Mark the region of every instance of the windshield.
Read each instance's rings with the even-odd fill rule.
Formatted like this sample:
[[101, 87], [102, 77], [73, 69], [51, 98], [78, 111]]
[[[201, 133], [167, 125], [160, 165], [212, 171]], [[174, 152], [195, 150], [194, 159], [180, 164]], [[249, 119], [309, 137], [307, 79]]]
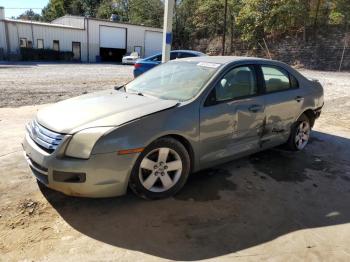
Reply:
[[189, 100], [198, 94], [205, 84], [221, 64], [197, 62], [188, 62], [172, 61], [158, 66], [137, 78], [128, 84], [126, 86], [126, 91], [129, 92], [152, 96], [163, 99], [183, 101]]

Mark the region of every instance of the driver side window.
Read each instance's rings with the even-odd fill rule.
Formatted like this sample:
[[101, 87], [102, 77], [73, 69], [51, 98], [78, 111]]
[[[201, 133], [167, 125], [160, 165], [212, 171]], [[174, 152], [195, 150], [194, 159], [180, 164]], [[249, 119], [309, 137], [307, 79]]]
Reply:
[[225, 75], [218, 83], [215, 87], [216, 99], [217, 102], [229, 100], [255, 95], [257, 94], [257, 82], [254, 67], [250, 66], [241, 66], [232, 69], [227, 73]]

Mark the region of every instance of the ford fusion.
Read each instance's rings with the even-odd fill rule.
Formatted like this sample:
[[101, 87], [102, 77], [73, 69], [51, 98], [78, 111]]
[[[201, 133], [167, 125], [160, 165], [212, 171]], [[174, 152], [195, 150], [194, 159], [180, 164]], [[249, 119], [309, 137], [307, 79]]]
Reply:
[[174, 60], [153, 69], [126, 85], [112, 90], [97, 92], [62, 101], [40, 110], [32, 121], [27, 124], [23, 146], [28, 164], [34, 176], [46, 186], [69, 195], [89, 197], [106, 197], [124, 195], [129, 187], [138, 195], [144, 198], [153, 199], [165, 198], [176, 194], [184, 185], [190, 173], [282, 144], [295, 151], [304, 149], [309, 140], [311, 129], [320, 114], [323, 103], [323, 88], [317, 80], [309, 80], [288, 65], [275, 61], [253, 58], [231, 57], [203, 57]]

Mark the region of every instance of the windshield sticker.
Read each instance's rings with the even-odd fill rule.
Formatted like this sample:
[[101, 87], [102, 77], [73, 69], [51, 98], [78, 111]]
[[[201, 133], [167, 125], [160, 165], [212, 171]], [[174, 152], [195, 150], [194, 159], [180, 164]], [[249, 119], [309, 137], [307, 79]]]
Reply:
[[222, 64], [212, 63], [205, 62], [201, 62], [196, 65], [198, 66], [213, 68], [217, 68]]

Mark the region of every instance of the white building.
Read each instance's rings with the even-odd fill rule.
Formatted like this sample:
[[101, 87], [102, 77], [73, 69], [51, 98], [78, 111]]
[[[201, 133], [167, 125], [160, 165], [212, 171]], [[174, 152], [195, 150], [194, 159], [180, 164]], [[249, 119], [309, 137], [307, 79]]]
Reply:
[[143, 57], [149, 56], [162, 51], [162, 29], [143, 26], [85, 17], [73, 16], [65, 16], [57, 19], [49, 23], [35, 22], [23, 20], [5, 19], [5, 15], [4, 8], [0, 7], [0, 54], [8, 55], [13, 54], [19, 54], [21, 47], [40, 49], [42, 48], [63, 51], [72, 51], [74, 54], [74, 59], [84, 62], [109, 61], [121, 61], [121, 57], [126, 53], [136, 51]]

